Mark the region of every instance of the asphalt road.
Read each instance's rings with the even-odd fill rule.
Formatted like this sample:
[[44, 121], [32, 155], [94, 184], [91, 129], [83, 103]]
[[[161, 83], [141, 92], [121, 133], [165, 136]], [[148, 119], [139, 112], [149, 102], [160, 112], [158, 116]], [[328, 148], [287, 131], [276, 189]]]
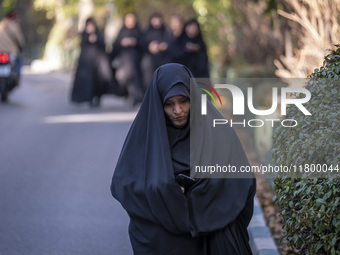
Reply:
[[9, 103], [0, 105], [0, 255], [114, 255], [128, 255], [132, 253], [128, 235], [128, 218], [126, 213], [118, 202], [112, 198], [109, 188], [116, 161], [135, 112], [127, 107], [123, 100], [112, 96], [105, 97], [101, 108], [93, 109], [85, 105], [77, 106], [70, 103], [69, 97], [72, 75], [59, 72], [44, 74], [36, 74], [25, 71], [22, 76], [21, 86], [10, 94]]

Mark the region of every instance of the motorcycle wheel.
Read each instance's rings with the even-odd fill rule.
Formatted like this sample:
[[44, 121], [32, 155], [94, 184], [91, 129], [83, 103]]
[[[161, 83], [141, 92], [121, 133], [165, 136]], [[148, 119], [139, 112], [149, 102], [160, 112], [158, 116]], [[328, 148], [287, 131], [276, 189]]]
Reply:
[[1, 97], [0, 95], [1, 102], [7, 102], [8, 98], [8, 92], [6, 86], [6, 84], [4, 83], [0, 83], [0, 91]]

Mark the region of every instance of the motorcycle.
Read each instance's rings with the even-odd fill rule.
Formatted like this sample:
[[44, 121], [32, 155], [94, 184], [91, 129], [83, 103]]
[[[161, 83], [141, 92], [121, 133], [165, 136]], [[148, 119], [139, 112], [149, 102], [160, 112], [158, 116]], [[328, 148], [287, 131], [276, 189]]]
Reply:
[[9, 92], [19, 85], [19, 75], [17, 72], [16, 68], [18, 63], [17, 64], [18, 59], [16, 54], [11, 54], [4, 52], [0, 52], [0, 98], [1, 102], [5, 102], [8, 100], [8, 96]]

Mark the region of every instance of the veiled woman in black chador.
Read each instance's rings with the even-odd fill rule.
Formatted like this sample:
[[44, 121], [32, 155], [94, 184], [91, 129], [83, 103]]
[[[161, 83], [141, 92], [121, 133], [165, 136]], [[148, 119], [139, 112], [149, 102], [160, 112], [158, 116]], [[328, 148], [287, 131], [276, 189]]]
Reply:
[[113, 45], [111, 55], [111, 60], [113, 61], [115, 70], [115, 77], [120, 86], [122, 86], [127, 92], [128, 96], [131, 100], [134, 105], [141, 102], [144, 92], [140, 67], [140, 64], [142, 52], [141, 39], [142, 33], [139, 27], [136, 14], [132, 13], [129, 13], [124, 16], [124, 23]]
[[173, 48], [171, 52], [172, 57], [171, 60], [173, 62], [182, 64], [189, 68], [192, 73], [196, 78], [198, 77], [205, 78], [209, 77], [208, 58], [207, 52], [207, 48], [202, 36], [200, 26], [196, 19], [191, 19], [185, 24], [181, 35], [175, 40]]
[[149, 25], [148, 29], [144, 32], [142, 41], [144, 54], [142, 59], [141, 66], [143, 75], [144, 85], [147, 88], [154, 72], [157, 68], [165, 63], [166, 51], [168, 47], [167, 43], [165, 41], [165, 27], [164, 23], [163, 18], [160, 14], [154, 13], [149, 20]]
[[101, 96], [106, 93], [108, 93], [112, 80], [112, 73], [108, 57], [105, 51], [105, 45], [104, 38], [97, 27], [93, 18], [88, 18], [85, 23], [85, 28], [82, 34], [81, 45], [81, 52], [79, 57], [78, 64], [71, 93], [71, 100], [77, 103], [84, 102], [88, 102], [92, 105], [99, 105]]
[[[196, 183], [191, 188], [184, 190], [176, 181], [176, 176], [181, 173], [189, 175], [190, 160], [197, 165], [212, 165], [216, 162], [237, 167], [248, 164], [247, 158], [233, 129], [226, 125], [216, 130], [212, 130], [209, 126], [214, 118], [224, 118], [208, 101], [207, 105], [207, 116], [195, 115], [190, 117], [189, 108], [198, 107], [190, 102], [189, 94], [199, 96], [201, 90], [197, 89], [194, 84], [190, 85], [191, 72], [185, 67], [179, 64], [166, 64], [156, 70], [152, 80], [139, 111], [131, 127], [124, 144], [112, 179], [111, 190], [112, 194], [122, 205], [130, 217], [129, 233], [134, 253], [138, 255], [208, 255], [244, 255], [251, 254], [248, 242], [247, 228], [253, 212], [253, 199], [255, 192], [255, 178], [232, 179], [232, 178], [196, 179]], [[190, 136], [194, 134], [195, 138], [190, 146]]]

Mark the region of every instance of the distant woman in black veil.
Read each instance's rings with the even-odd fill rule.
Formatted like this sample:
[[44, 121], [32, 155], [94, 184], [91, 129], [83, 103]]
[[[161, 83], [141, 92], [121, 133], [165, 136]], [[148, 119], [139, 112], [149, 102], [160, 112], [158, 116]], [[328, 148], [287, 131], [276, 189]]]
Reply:
[[159, 13], [154, 13], [149, 20], [149, 25], [148, 30], [144, 32], [143, 37], [143, 45], [144, 53], [142, 63], [142, 68], [145, 88], [149, 85], [151, 79], [154, 71], [161, 65], [165, 64], [166, 51], [169, 45], [165, 41], [165, 32], [166, 30], [164, 24], [163, 18]]
[[182, 33], [183, 29], [183, 21], [180, 15], [174, 15], [170, 17], [169, 27], [166, 29], [165, 36], [165, 42], [166, 42], [168, 46], [166, 51], [166, 55], [165, 59], [166, 63], [170, 63], [171, 62], [173, 57], [173, 53], [176, 49], [175, 44], [175, 42], [179, 37]]
[[172, 56], [171, 61], [173, 62], [182, 64], [189, 68], [193, 75], [196, 77], [206, 78], [209, 77], [208, 60], [206, 44], [203, 40], [199, 24], [196, 19], [192, 19], [187, 22], [184, 26], [182, 34], [178, 37], [174, 43], [174, 47], [171, 52]]
[[113, 45], [111, 55], [111, 60], [113, 61], [115, 70], [115, 77], [119, 84], [124, 88], [125, 88], [132, 103], [134, 105], [141, 102], [143, 97], [144, 91], [141, 76], [140, 64], [142, 52], [141, 40], [142, 34], [138, 24], [136, 15], [133, 13], [129, 13], [124, 16], [124, 23]]
[[81, 45], [81, 52], [79, 57], [77, 69], [75, 75], [71, 96], [71, 100], [76, 103], [87, 102], [94, 106], [98, 106], [100, 103], [100, 99], [103, 94], [107, 92], [112, 81], [112, 74], [108, 57], [105, 51], [105, 44], [104, 39], [97, 27], [94, 19], [90, 17], [85, 21], [85, 28], [82, 34]]
[[[224, 125], [216, 130], [212, 130], [210, 120], [214, 118], [223, 118], [221, 114], [207, 101], [207, 111], [210, 116], [207, 120], [201, 116], [190, 116], [190, 109], [199, 107], [191, 104], [189, 94], [199, 96], [200, 90], [194, 85], [190, 85], [191, 72], [185, 67], [179, 64], [166, 64], [156, 70], [152, 80], [139, 111], [131, 127], [124, 144], [112, 179], [111, 190], [112, 194], [122, 205], [130, 216], [129, 232], [134, 254], [139, 255], [186, 255], [190, 254], [199, 255], [244, 255], [251, 254], [248, 237], [247, 228], [253, 212], [253, 199], [255, 192], [255, 178], [234, 179], [230, 178], [218, 179], [197, 179], [191, 188], [185, 189], [176, 182], [176, 177], [180, 174], [189, 175], [190, 156], [195, 164], [213, 165], [216, 159], [219, 163], [234, 165], [239, 168], [243, 165], [249, 165], [246, 156], [235, 133], [231, 127]], [[195, 136], [194, 149], [190, 149], [190, 136], [193, 132]], [[222, 144], [224, 148], [220, 150], [219, 146], [209, 146], [209, 144]]]

